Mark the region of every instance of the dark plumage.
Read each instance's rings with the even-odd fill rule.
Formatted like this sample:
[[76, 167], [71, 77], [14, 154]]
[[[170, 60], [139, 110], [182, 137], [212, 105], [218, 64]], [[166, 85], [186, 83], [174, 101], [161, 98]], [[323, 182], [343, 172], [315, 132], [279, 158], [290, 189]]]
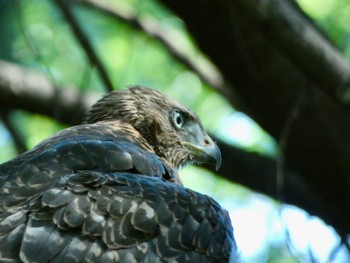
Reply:
[[126, 90], [110, 93], [97, 102], [87, 114], [82, 125], [66, 129], [47, 139], [31, 150], [0, 166], [0, 262], [15, 262], [227, 262], [236, 255], [236, 247], [228, 214], [212, 199], [183, 187], [177, 173], [178, 168], [191, 163], [216, 163], [219, 167], [221, 160], [220, 150], [203, 129], [199, 119], [193, 112], [157, 91], [142, 87], [133, 87]]

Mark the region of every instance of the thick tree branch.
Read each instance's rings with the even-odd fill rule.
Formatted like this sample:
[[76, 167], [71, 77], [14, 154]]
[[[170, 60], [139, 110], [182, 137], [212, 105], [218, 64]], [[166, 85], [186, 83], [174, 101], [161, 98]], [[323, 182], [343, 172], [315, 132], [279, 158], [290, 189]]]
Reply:
[[304, 75], [312, 77], [311, 81], [319, 88], [329, 96], [333, 98], [340, 103], [344, 103], [350, 110], [350, 66], [340, 53], [324, 35], [310, 22], [308, 18], [300, 14], [299, 10], [295, 10], [293, 5], [288, 1], [236, 1], [230, 8], [244, 11], [244, 14], [258, 30], [264, 32], [265, 37], [269, 40], [274, 47], [279, 49], [281, 53], [285, 54], [287, 59], [302, 71]]
[[[227, 144], [217, 139], [223, 157], [221, 169], [219, 171], [219, 175], [234, 182], [247, 187], [252, 190], [259, 192], [277, 200], [299, 207], [312, 214], [323, 214], [323, 209], [319, 205], [322, 201], [323, 197], [312, 189], [298, 172], [285, 166], [283, 171], [284, 179], [283, 192], [279, 192], [277, 177], [276, 179], [277, 164], [276, 159], [255, 153], [243, 151], [237, 148]], [[215, 173], [213, 167], [207, 167], [210, 169]]]
[[30, 71], [14, 64], [3, 61], [0, 61], [0, 106], [1, 111], [16, 109], [21, 109], [49, 116], [57, 120], [70, 125], [74, 125], [80, 122], [85, 112], [98, 97], [97, 95], [85, 94], [72, 87], [65, 87], [57, 88], [51, 81], [41, 74]]

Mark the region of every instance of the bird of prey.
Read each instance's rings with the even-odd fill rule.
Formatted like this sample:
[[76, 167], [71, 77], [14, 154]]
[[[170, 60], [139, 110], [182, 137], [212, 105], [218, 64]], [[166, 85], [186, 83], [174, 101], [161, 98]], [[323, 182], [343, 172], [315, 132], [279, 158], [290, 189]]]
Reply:
[[188, 164], [213, 163], [220, 167], [221, 155], [215, 142], [208, 136], [196, 114], [158, 91], [145, 87], [135, 86], [125, 90], [111, 92], [97, 102], [86, 115], [83, 124], [65, 129], [42, 142], [34, 148], [5, 163], [0, 166], [0, 262], [59, 262], [63, 263], [76, 262], [131, 262], [233, 262], [237, 249], [229, 216], [212, 198], [183, 187], [178, 174], [178, 169]]

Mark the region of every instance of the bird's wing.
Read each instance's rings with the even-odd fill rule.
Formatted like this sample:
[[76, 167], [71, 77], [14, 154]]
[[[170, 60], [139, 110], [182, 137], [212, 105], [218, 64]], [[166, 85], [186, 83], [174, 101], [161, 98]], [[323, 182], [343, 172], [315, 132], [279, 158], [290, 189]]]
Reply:
[[5, 165], [0, 180], [0, 261], [17, 262], [168, 262], [204, 262], [208, 261], [227, 262], [233, 242], [231, 225], [227, 213], [214, 201], [208, 197], [186, 189], [163, 178], [171, 178], [174, 172], [147, 148], [136, 143], [134, 139], [122, 133], [110, 130], [107, 126], [87, 125], [69, 129], [45, 142], [32, 151]]
[[157, 178], [125, 173], [110, 173], [91, 171], [81, 171], [70, 174], [66, 174], [57, 185], [42, 192], [36, 198], [29, 201], [20, 211], [4, 211], [0, 217], [0, 256], [1, 260], [18, 259], [18, 254], [24, 262], [165, 262], [175, 260], [171, 262], [227, 262], [233, 241], [228, 215], [210, 198]]
[[[75, 126], [62, 131], [44, 141], [32, 150], [27, 152], [8, 162], [0, 165], [0, 187], [6, 180], [4, 179], [11, 175], [12, 178], [21, 178], [28, 181], [30, 177], [37, 178], [36, 171], [42, 170], [51, 171], [50, 175], [51, 179], [58, 178], [62, 170], [88, 170], [113, 171], [127, 171], [132, 170], [137, 173], [161, 177], [166, 177], [170, 180], [177, 176], [176, 172], [166, 163], [161, 161], [147, 143], [137, 132], [126, 125], [115, 122], [94, 124]], [[42, 178], [48, 175], [41, 175]]]

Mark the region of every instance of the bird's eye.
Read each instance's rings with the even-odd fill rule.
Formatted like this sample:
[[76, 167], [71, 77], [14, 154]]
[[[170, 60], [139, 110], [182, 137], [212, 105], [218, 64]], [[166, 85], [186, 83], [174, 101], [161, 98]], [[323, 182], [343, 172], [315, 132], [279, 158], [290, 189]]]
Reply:
[[185, 120], [184, 115], [183, 117], [183, 113], [178, 110], [174, 110], [172, 113], [172, 119], [173, 123], [176, 128], [180, 129], [184, 126]]

